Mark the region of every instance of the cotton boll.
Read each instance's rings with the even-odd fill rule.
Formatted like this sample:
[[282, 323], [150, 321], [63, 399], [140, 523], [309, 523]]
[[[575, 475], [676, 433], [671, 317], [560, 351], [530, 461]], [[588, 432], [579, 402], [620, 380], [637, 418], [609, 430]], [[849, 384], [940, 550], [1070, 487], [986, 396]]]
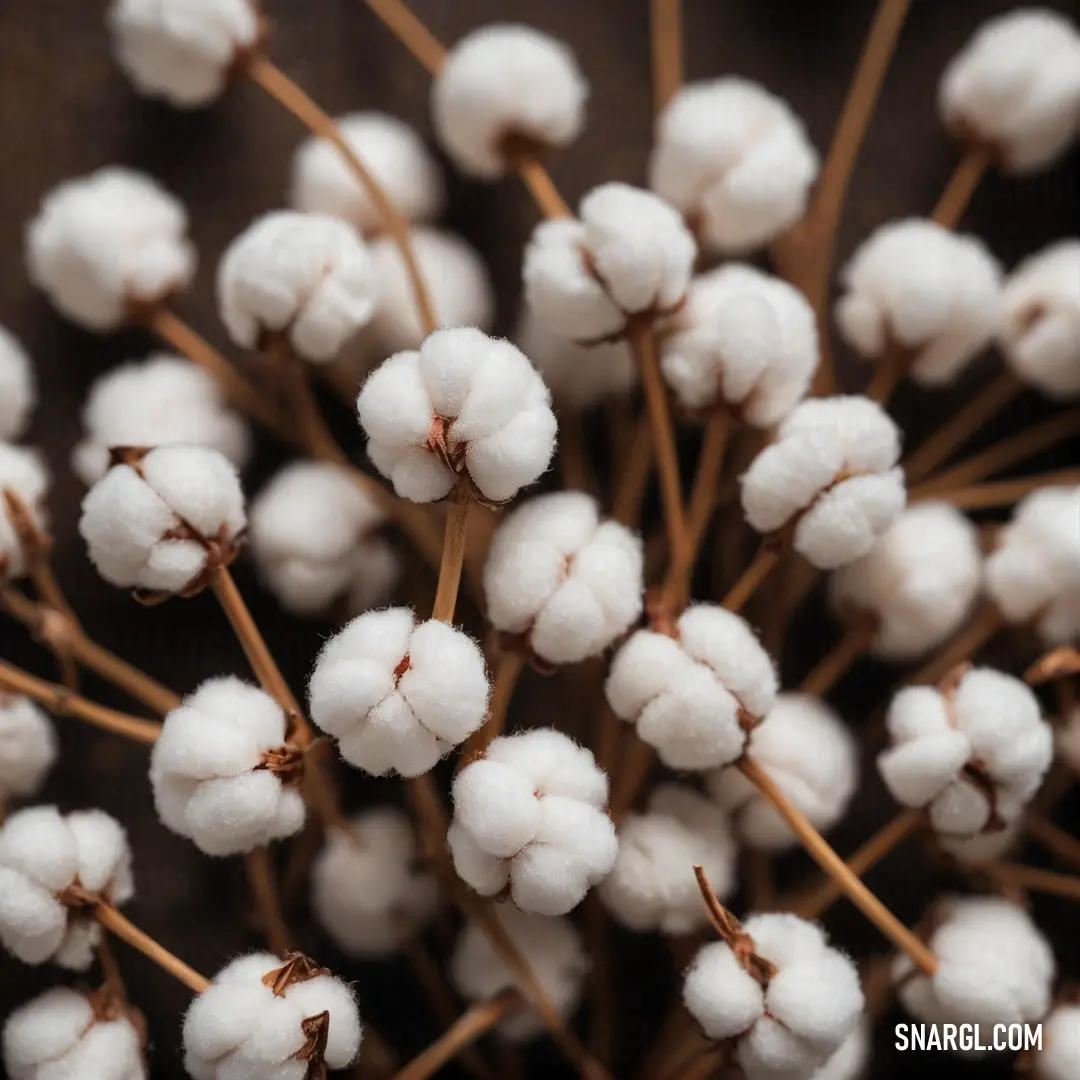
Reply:
[[1035, 1057], [1035, 1075], [1038, 1080], [1071, 1080], [1080, 1074], [1080, 1005], [1060, 1005], [1053, 1010], [1043, 1023], [1043, 1042], [1041, 1050]]
[[[819, 700], [802, 694], [781, 694], [762, 722], [751, 731], [745, 755], [758, 765], [819, 832], [825, 832], [840, 820], [857, 789], [859, 774], [858, 750], [852, 734], [835, 713]], [[741, 772], [730, 766], [710, 778], [710, 792], [731, 816], [737, 835], [750, 848], [777, 852], [796, 845], [798, 840], [784, 819]]]
[[872, 1035], [871, 1026], [864, 1014], [836, 1052], [812, 1076], [809, 1080], [865, 1080], [872, 1055]]
[[779, 279], [749, 266], [728, 264], [692, 280], [685, 304], [675, 316], [662, 346], [661, 367], [665, 379], [685, 408], [696, 410], [707, 409], [719, 404], [735, 411], [745, 423], [768, 428], [780, 422], [807, 393], [818, 364], [818, 334], [813, 310], [801, 292]]
[[863, 557], [835, 572], [829, 580], [832, 605], [840, 613], [851, 611], [868, 614], [877, 621], [873, 650], [880, 656], [893, 660], [914, 660], [949, 639], [967, 621], [982, 586], [983, 564], [977, 529], [967, 517], [945, 502], [924, 502], [906, 508]]
[[643, 605], [643, 553], [640, 539], [619, 523], [601, 520], [597, 500], [581, 492], [561, 492], [532, 498], [502, 520], [493, 538], [483, 572], [488, 621], [500, 632], [525, 636], [533, 653], [550, 664], [576, 663], [603, 652], [639, 618]]
[[15, 797], [29, 797], [37, 791], [55, 762], [58, 752], [57, 738], [52, 722], [42, 709], [28, 698], [8, 695], [0, 691], [0, 805]]
[[1021, 823], [1012, 823], [997, 831], [980, 833], [970, 837], [959, 837], [937, 834], [935, 838], [939, 847], [963, 866], [979, 869], [989, 863], [1000, 862], [1016, 849], [1021, 838]]
[[0, 326], [0, 440], [13, 440], [22, 435], [28, 423], [37, 398], [36, 380], [30, 358], [18, 340]]
[[195, 249], [187, 237], [188, 219], [184, 206], [150, 177], [121, 167], [106, 167], [88, 175], [63, 182], [46, 194], [37, 215], [26, 229], [27, 274], [63, 315], [89, 330], [112, 331], [130, 319], [137, 309], [152, 309], [186, 290], [195, 272]]
[[522, 145], [543, 149], [568, 147], [582, 131], [589, 88], [571, 50], [560, 41], [526, 26], [514, 24], [489, 24], [466, 35], [453, 46], [433, 82], [431, 104], [435, 134], [456, 165], [469, 176], [487, 180], [496, 179], [512, 166], [515, 150]]
[[20, 579], [27, 571], [26, 554], [3, 496], [4, 491], [15, 495], [40, 529], [47, 526], [47, 511], [45, 503], [51, 480], [45, 461], [37, 451], [0, 441], [0, 578]]
[[694, 223], [705, 247], [727, 255], [743, 254], [770, 242], [804, 217], [810, 188], [817, 176], [819, 160], [802, 123], [786, 103], [755, 83], [734, 76], [683, 85], [657, 119], [654, 146], [649, 164], [650, 186]]
[[1047, 167], [1067, 150], [1080, 129], [1080, 33], [1064, 15], [1040, 8], [1020, 8], [986, 21], [947, 67], [939, 86], [939, 109], [946, 124], [964, 140], [992, 145], [1007, 171], [1024, 175]]

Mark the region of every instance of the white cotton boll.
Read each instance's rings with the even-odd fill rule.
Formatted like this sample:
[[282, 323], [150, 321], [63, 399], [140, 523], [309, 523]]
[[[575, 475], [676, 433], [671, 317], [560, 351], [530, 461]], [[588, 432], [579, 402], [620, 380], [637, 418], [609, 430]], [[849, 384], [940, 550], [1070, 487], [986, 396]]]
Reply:
[[829, 580], [831, 602], [841, 615], [852, 611], [872, 615], [877, 623], [873, 646], [874, 653], [891, 660], [913, 660], [949, 639], [969, 617], [982, 586], [983, 562], [977, 529], [967, 517], [945, 502], [925, 502], [907, 507], [862, 558], [836, 571]]
[[691, 934], [703, 928], [709, 920], [692, 867], [702, 866], [716, 895], [723, 901], [735, 891], [737, 848], [727, 815], [712, 801], [688, 787], [669, 783], [660, 786], [651, 796], [646, 813], [628, 815], [619, 828], [619, 848], [614, 868], [599, 887], [599, 896], [610, 912], [623, 924], [637, 931], [656, 931], [671, 935]]
[[[496, 917], [535, 975], [546, 995], [562, 1016], [569, 1018], [579, 1005], [584, 978], [590, 966], [581, 940], [570, 920], [525, 914], [510, 905], [497, 905], [494, 910]], [[506, 965], [478, 925], [469, 922], [462, 932], [451, 958], [448, 975], [458, 991], [470, 1002], [482, 1003], [509, 989], [515, 989], [528, 999], [529, 990]], [[528, 1009], [502, 1022], [497, 1030], [504, 1037], [517, 1043], [540, 1036], [546, 1029], [538, 1009]]]
[[985, 560], [986, 592], [1009, 622], [1032, 622], [1046, 642], [1053, 645], [1068, 643], [1080, 636], [1080, 487], [1050, 487], [1033, 492], [1016, 505], [1011, 522], [1000, 532], [997, 549]]
[[997, 831], [980, 833], [969, 837], [959, 837], [937, 834], [935, 838], [941, 849], [963, 865], [977, 869], [987, 864], [1001, 861], [1017, 848], [1022, 834], [1021, 823], [1012, 823]]
[[1043, 1023], [1043, 1041], [1041, 1051], [1034, 1057], [1036, 1080], [1072, 1080], [1080, 1074], [1080, 1005], [1062, 1005], [1055, 1008]]
[[431, 104], [435, 135], [458, 167], [469, 176], [490, 180], [498, 178], [513, 164], [510, 159], [517, 144], [534, 145], [541, 149], [567, 147], [583, 131], [589, 87], [570, 49], [562, 42], [527, 26], [512, 24], [489, 24], [466, 35], [453, 46], [433, 82]]
[[125, 323], [139, 309], [152, 308], [187, 290], [195, 271], [196, 251], [187, 237], [188, 219], [184, 206], [150, 177], [121, 167], [106, 167], [88, 175], [63, 182], [46, 194], [36, 217], [28, 225], [25, 238], [28, 275], [33, 285], [43, 290], [62, 315], [91, 330], [109, 331]]
[[324, 846], [312, 866], [311, 895], [314, 914], [336, 944], [353, 957], [387, 957], [399, 948], [405, 935], [420, 930], [437, 909], [437, 890], [433, 875], [417, 868], [418, 850], [412, 827], [407, 817], [397, 809], [386, 807], [366, 811], [353, 817], [343, 828], [329, 830]]
[[451, 493], [459, 474], [468, 477], [483, 498], [494, 503], [506, 502], [545, 473], [554, 454], [556, 427], [549, 391], [527, 358], [508, 341], [493, 339], [474, 327], [455, 327], [434, 332], [426, 338], [418, 351], [397, 353], [377, 368], [366, 381], [357, 400], [359, 419], [369, 439], [368, 452], [377, 469], [393, 483], [397, 495], [418, 502], [436, 501]]
[[57, 739], [53, 723], [40, 707], [26, 697], [8, 695], [0, 691], [0, 805], [15, 797], [27, 797], [33, 795], [40, 787], [56, 760], [58, 753]]
[[630, 316], [668, 314], [682, 302], [690, 282], [697, 246], [676, 210], [655, 195], [622, 183], [608, 183], [592, 189], [581, 201], [578, 220], [547, 220], [537, 226], [525, 250], [523, 273], [525, 300], [550, 331], [580, 342], [596, 341], [623, 333]]
[[524, 635], [533, 654], [552, 664], [576, 663], [603, 652], [639, 618], [643, 605], [644, 562], [641, 539], [617, 522], [601, 520], [598, 502], [586, 493], [561, 492], [532, 498], [503, 519], [493, 537], [484, 568], [484, 588], [488, 618], [494, 628], [507, 634]]
[[0, 440], [14, 440], [23, 434], [37, 400], [37, 389], [33, 366], [30, 358], [18, 340], [4, 328], [0, 327]]
[[734, 76], [684, 85], [657, 118], [654, 146], [649, 164], [650, 186], [694, 223], [705, 247], [727, 255], [743, 254], [770, 242], [803, 218], [811, 189], [820, 163], [803, 125], [788, 104], [755, 83]]
[[939, 85], [939, 109], [946, 124], [964, 139], [990, 144], [1001, 158], [1004, 169], [1018, 174], [1034, 172], [1046, 167], [1067, 150], [1080, 129], [1080, 33], [1064, 15], [1041, 8], [1019, 8], [985, 22], [946, 69]]
[[[759, 766], [819, 832], [825, 832], [841, 819], [858, 786], [859, 764], [856, 741], [839, 717], [820, 700], [802, 694], [779, 694], [774, 707], [750, 734], [745, 755]], [[776, 809], [739, 770], [729, 767], [709, 778], [710, 792], [731, 817], [737, 835], [748, 846], [757, 850], [778, 851], [797, 845], [797, 837]]]
[[843, 339], [864, 359], [881, 359], [891, 346], [900, 346], [911, 353], [910, 374], [924, 386], [938, 386], [951, 382], [992, 341], [1001, 323], [1002, 267], [978, 238], [958, 234], [926, 219], [906, 219], [880, 227], [858, 249], [840, 273], [844, 291], [835, 307], [835, 317]]
[[1070, 398], [1080, 394], [1080, 288], [1080, 240], [1071, 239], [1058, 242], [1022, 262], [1006, 280], [1003, 296], [1004, 311], [999, 337], [1008, 366], [1021, 379], [1053, 398]]
[[814, 312], [802, 293], [780, 279], [748, 266], [730, 263], [692, 280], [686, 302], [674, 318], [662, 345], [661, 368], [665, 379], [685, 408], [700, 410], [720, 404], [733, 409], [745, 423], [768, 428], [780, 422], [807, 393], [819, 362], [818, 337]]
[[21, 578], [27, 572], [26, 555], [6, 507], [2, 492], [9, 491], [17, 497], [37, 524], [44, 529], [47, 525], [47, 509], [45, 503], [51, 480], [45, 460], [38, 451], [0, 441], [0, 577]]
[[870, 1023], [864, 1014], [836, 1052], [812, 1076], [809, 1080], [863, 1080], [868, 1075], [867, 1070], [872, 1054], [872, 1032]]

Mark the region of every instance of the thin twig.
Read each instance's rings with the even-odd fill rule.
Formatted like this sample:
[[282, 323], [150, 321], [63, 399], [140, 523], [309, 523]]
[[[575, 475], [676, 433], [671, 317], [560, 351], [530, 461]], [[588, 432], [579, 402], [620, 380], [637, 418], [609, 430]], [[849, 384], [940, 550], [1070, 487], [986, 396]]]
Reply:
[[471, 500], [465, 497], [451, 499], [446, 521], [438, 581], [432, 615], [433, 619], [448, 623], [453, 623], [464, 562]]
[[848, 626], [840, 640], [815, 666], [798, 687], [798, 692], [815, 697], [822, 697], [830, 691], [856, 660], [860, 658], [873, 642], [878, 628], [876, 619], [864, 617], [856, 619]]
[[956, 166], [931, 214], [931, 220], [947, 229], [956, 229], [980, 182], [992, 163], [990, 147], [984, 144], [970, 146]]
[[261, 846], [246, 854], [244, 861], [250, 889], [254, 899], [261, 923], [261, 929], [273, 952], [284, 958], [295, 947], [282, 910], [277, 879], [271, 856], [267, 847]]
[[946, 676], [954, 667], [975, 654], [1004, 624], [1004, 618], [993, 604], [986, 602], [982, 608], [963, 630], [953, 639], [946, 648], [905, 680], [905, 685], [933, 685]]
[[401, 0], [366, 0], [367, 5], [392, 33], [432, 75], [437, 74], [445, 61], [446, 50], [421, 21]]
[[652, 59], [652, 75], [655, 113], [660, 113], [677, 92], [683, 81], [682, 0], [651, 0], [650, 36]]
[[1018, 864], [996, 863], [984, 867], [992, 876], [1006, 884], [1019, 887], [1025, 890], [1044, 893], [1080, 901], [1080, 877]]
[[915, 496], [909, 501], [913, 503], [930, 499], [945, 501], [957, 509], [969, 511], [1009, 507], [1043, 487], [1074, 485], [1080, 482], [1080, 468], [1066, 468], [1049, 473], [1009, 480], [979, 484], [924, 496]]
[[619, 469], [612, 501], [612, 515], [615, 520], [629, 527], [635, 527], [641, 515], [641, 510], [655, 458], [654, 448], [650, 432], [648, 413], [643, 413], [637, 420], [626, 454], [619, 459]]
[[760, 546], [754, 558], [725, 596], [722, 602], [723, 607], [736, 613], [741, 610], [768, 576], [780, 563], [784, 551], [774, 540], [766, 539]]
[[497, 665], [487, 718], [484, 723], [466, 742], [458, 767], [463, 767], [484, 752], [494, 739], [503, 734], [512, 697], [526, 660], [524, 652], [518, 649], [509, 649], [502, 652]]
[[1080, 840], [1054, 824], [1045, 816], [1033, 809], [1029, 809], [1024, 818], [1024, 828], [1027, 835], [1036, 841], [1052, 854], [1075, 869], [1080, 870]]
[[94, 905], [93, 912], [97, 921], [113, 935], [141, 952], [156, 964], [197, 994], [204, 992], [211, 985], [210, 981], [167, 950], [152, 938], [133, 924], [115, 908], [102, 902]]

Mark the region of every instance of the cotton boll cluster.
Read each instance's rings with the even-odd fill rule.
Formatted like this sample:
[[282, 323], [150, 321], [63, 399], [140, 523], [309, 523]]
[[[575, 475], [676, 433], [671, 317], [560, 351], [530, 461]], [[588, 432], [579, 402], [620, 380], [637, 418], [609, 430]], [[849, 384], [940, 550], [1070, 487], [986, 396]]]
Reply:
[[352, 990], [347, 984], [295, 953], [285, 962], [270, 953], [244, 955], [226, 966], [215, 977], [210, 987], [196, 998], [186, 1014], [183, 1027], [184, 1063], [193, 1080], [230, 1080], [235, 1077], [273, 1077], [277, 1080], [299, 1080], [320, 1075], [321, 1064], [332, 1070], [347, 1068], [359, 1052], [362, 1035], [360, 1018]]
[[488, 620], [502, 633], [524, 636], [532, 653], [549, 664], [575, 663], [603, 652], [639, 618], [643, 605], [644, 561], [641, 540], [618, 522], [601, 520], [598, 502], [587, 494], [567, 491], [544, 495], [529, 500], [502, 521], [493, 538], [484, 569], [484, 588]]
[[689, 787], [668, 783], [657, 788], [651, 795], [646, 813], [628, 815], [620, 826], [618, 855], [613, 869], [599, 887], [599, 895], [605, 906], [620, 922], [634, 930], [679, 935], [697, 932], [708, 923], [693, 867], [702, 866], [717, 897], [724, 901], [735, 890], [737, 849], [728, 817], [718, 806]]
[[605, 687], [606, 698], [618, 717], [635, 724], [638, 736], [656, 749], [661, 760], [673, 769], [703, 770], [732, 764], [744, 753], [750, 731], [773, 709], [778, 685], [775, 667], [748, 624], [740, 617], [714, 604], [693, 604], [678, 618], [674, 636], [649, 630], [637, 630], [615, 655]]
[[0, 441], [0, 577], [19, 578], [27, 572], [26, 555], [3, 493], [9, 492], [16, 497], [37, 525], [44, 528], [47, 521], [45, 501], [51, 481], [45, 461], [37, 451]]
[[675, 210], [653, 194], [621, 183], [609, 183], [591, 190], [580, 203], [579, 219], [546, 220], [537, 226], [526, 248], [523, 267], [525, 300], [541, 322], [552, 332], [582, 343], [596, 342], [623, 335], [632, 316], [654, 316], [673, 312], [684, 299], [691, 278], [696, 251], [695, 241]]
[[809, 191], [816, 178], [820, 162], [802, 124], [787, 104], [757, 84], [734, 76], [686, 85], [674, 96], [657, 119], [655, 144], [650, 161], [650, 186], [693, 222], [704, 246], [727, 255], [743, 254], [770, 242], [801, 219], [807, 207]]
[[216, 856], [241, 854], [296, 833], [304, 825], [304, 802], [296, 786], [303, 772], [302, 753], [288, 741], [288, 721], [280, 705], [263, 690], [231, 676], [207, 680], [166, 716], [161, 733], [151, 752], [150, 775], [156, 809], [163, 823], [179, 835], [190, 838], [203, 853]]
[[906, 508], [864, 557], [836, 571], [830, 578], [830, 599], [840, 614], [851, 612], [872, 615], [877, 625], [872, 649], [879, 655], [892, 660], [912, 660], [946, 641], [965, 623], [981, 591], [983, 563], [977, 529], [967, 517], [944, 502], [924, 502]]
[[[828, 830], [841, 819], [857, 789], [859, 774], [858, 750], [854, 737], [836, 714], [818, 699], [799, 694], [781, 694], [763, 721], [750, 732], [745, 756], [758, 765], [820, 833]], [[776, 809], [740, 771], [729, 767], [711, 776], [709, 785], [712, 795], [731, 816], [737, 835], [748, 846], [757, 850], [777, 851], [797, 845], [797, 837]]]
[[867, 1070], [870, 1063], [873, 1048], [871, 1026], [864, 1014], [838, 1049], [827, 1062], [814, 1072], [810, 1080], [863, 1080], [870, 1075]]
[[755, 458], [742, 479], [742, 503], [747, 520], [757, 531], [768, 534], [791, 530], [793, 549], [820, 570], [836, 569], [866, 555], [902, 511], [907, 500], [903, 469], [899, 467], [901, 432], [879, 405], [862, 396], [844, 396], [801, 401], [779, 427], [775, 441]]
[[938, 386], [952, 381], [992, 341], [1000, 326], [1002, 277], [1001, 266], [978, 238], [958, 235], [926, 219], [907, 219], [880, 227], [860, 246], [840, 274], [844, 292], [836, 304], [835, 317], [842, 336], [864, 359], [882, 359], [890, 348], [901, 347], [909, 352], [911, 375], [925, 386]]
[[418, 351], [401, 352], [390, 357], [367, 378], [357, 401], [360, 422], [369, 438], [368, 452], [376, 468], [391, 480], [398, 495], [419, 502], [431, 502], [448, 496], [461, 477], [467, 477], [482, 498], [493, 503], [507, 502], [546, 471], [554, 454], [556, 426], [548, 389], [523, 353], [507, 341], [490, 338], [475, 327], [442, 329], [428, 336]]
[[564, 915], [580, 903], [589, 889], [605, 878], [615, 863], [618, 845], [615, 828], [607, 814], [608, 779], [590, 751], [554, 729], [544, 728], [494, 739], [482, 758], [469, 764], [456, 775], [452, 790], [455, 814], [446, 839], [459, 877], [483, 896], [494, 896], [509, 888], [514, 903], [525, 912], [549, 916]]
[[946, 68], [939, 87], [939, 108], [946, 124], [962, 139], [991, 146], [1006, 170], [1019, 174], [1035, 172], [1052, 164], [1074, 141], [1080, 128], [1080, 34], [1074, 24], [1061, 14], [1040, 8], [1019, 8], [986, 22]]
[[337, 739], [339, 752], [351, 764], [377, 777], [395, 772], [410, 778], [423, 774], [482, 725], [486, 716], [490, 689], [482, 651], [464, 632], [437, 620], [419, 621], [408, 608], [392, 608], [359, 615], [325, 644], [317, 659], [309, 687], [310, 714], [314, 724]]
[[990, 669], [972, 669], [963, 674], [955, 685], [946, 688], [910, 687], [899, 691], [890, 707], [886, 722], [894, 745], [879, 757], [879, 768], [892, 795], [908, 807], [928, 807], [932, 826], [942, 834], [968, 838], [984, 831], [994, 831], [1015, 822], [1038, 788], [1053, 757], [1053, 732], [1041, 715], [1039, 703], [1032, 691], [1019, 679]]
[[187, 237], [188, 219], [184, 206], [150, 177], [121, 167], [106, 167], [88, 175], [63, 182], [45, 196], [38, 213], [26, 230], [27, 270], [31, 283], [44, 291], [61, 314], [89, 330], [112, 331], [139, 313], [166, 302], [174, 295], [186, 291], [195, 271], [196, 251]]
[[454, 44], [432, 84], [432, 116], [437, 137], [457, 166], [466, 174], [480, 179], [495, 180], [514, 164], [515, 155], [523, 149], [565, 148], [577, 138], [584, 126], [586, 101], [590, 90], [572, 52], [564, 43], [524, 25], [491, 23], [472, 32]]
[[117, 907], [125, 903], [134, 895], [130, 850], [125, 832], [115, 820], [97, 809], [61, 815], [55, 806], [37, 806], [15, 813], [0, 827], [0, 942], [24, 963], [39, 964], [48, 961], [73, 970], [84, 971], [91, 965], [102, 931], [98, 923], [78, 910], [85, 898], [97, 897]]
[[33, 366], [29, 357], [18, 340], [4, 328], [0, 327], [0, 440], [14, 440], [22, 435], [29, 422], [31, 412], [36, 405], [37, 389]]
[[90, 559], [104, 579], [118, 587], [181, 595], [200, 589], [215, 568], [232, 560], [246, 525], [244, 499], [235, 467], [216, 450], [186, 446], [162, 446], [144, 453], [133, 451], [111, 468], [83, 499], [79, 530], [88, 547]]
[[12, 696], [0, 691], [0, 806], [14, 797], [24, 798], [35, 794], [56, 761], [58, 750], [57, 738], [52, 722], [42, 709], [29, 699], [21, 696]]
[[758, 427], [770, 427], [780, 422], [807, 393], [818, 364], [818, 334], [813, 310], [801, 292], [780, 279], [743, 264], [728, 264], [692, 280], [685, 304], [673, 318], [662, 345], [661, 366], [664, 377], [681, 403], [689, 409], [700, 410], [718, 405], [733, 410], [745, 422]]
[[1043, 1047], [1035, 1058], [1035, 1075], [1038, 1080], [1071, 1080], [1080, 1074], [1080, 1005], [1062, 1005], [1055, 1008], [1043, 1023]]

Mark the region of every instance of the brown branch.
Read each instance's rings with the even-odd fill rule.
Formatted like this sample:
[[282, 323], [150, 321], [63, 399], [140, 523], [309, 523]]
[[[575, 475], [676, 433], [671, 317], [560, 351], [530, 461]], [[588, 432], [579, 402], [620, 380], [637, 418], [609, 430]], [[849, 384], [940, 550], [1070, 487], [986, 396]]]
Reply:
[[295, 946], [282, 910], [277, 880], [270, 852], [266, 846], [261, 846], [248, 853], [244, 860], [249, 886], [255, 901], [261, 923], [261, 928], [273, 952], [284, 958], [288, 954], [294, 950]]
[[446, 57], [446, 50], [421, 21], [401, 0], [364, 0], [370, 9], [412, 54], [430, 74], [435, 75], [441, 70]]
[[639, 519], [655, 457], [653, 443], [650, 435], [649, 416], [644, 412], [636, 422], [625, 456], [621, 459], [612, 500], [612, 515], [615, 520], [629, 527], [635, 527]]
[[652, 74], [655, 112], [659, 114], [678, 91], [683, 81], [682, 0], [650, 0], [650, 39], [652, 58]]
[[972, 145], [965, 153], [956, 166], [931, 214], [931, 220], [943, 227], [951, 230], [957, 227], [979, 184], [992, 163], [992, 155], [989, 147], [985, 145]]
[[1025, 890], [1054, 895], [1074, 900], [1080, 900], [1080, 877], [1018, 864], [997, 863], [988, 865], [984, 868], [992, 876], [1004, 884]]
[[1054, 824], [1047, 818], [1033, 809], [1029, 809], [1024, 818], [1024, 828], [1027, 835], [1056, 857], [1076, 869], [1080, 871], [1080, 840]]
[[1004, 618], [992, 603], [986, 602], [982, 608], [963, 630], [942, 651], [914, 673], [904, 680], [905, 685], [933, 685], [943, 678], [955, 667], [975, 654], [1004, 624]]
[[200, 994], [210, 987], [211, 982], [167, 950], [152, 938], [133, 924], [115, 908], [103, 902], [97, 902], [93, 908], [94, 916], [101, 925], [115, 936], [136, 949], [195, 993]]
[[798, 687], [798, 692], [815, 697], [822, 697], [829, 692], [857, 659], [863, 655], [873, 642], [878, 628], [877, 620], [869, 617], [857, 618], [848, 626], [840, 640], [815, 666]]
[[450, 501], [440, 562], [440, 569], [432, 615], [432, 619], [452, 624], [456, 607], [465, 555], [471, 500], [463, 493], [455, 492]]
[[1066, 468], [1045, 474], [995, 482], [978, 484], [923, 496], [917, 495], [909, 501], [915, 503], [930, 499], [943, 500], [958, 509], [969, 511], [1009, 507], [1041, 488], [1055, 486], [1075, 485], [1080, 482], [1080, 468]]
[[725, 596], [722, 602], [722, 607], [734, 612], [740, 611], [754, 594], [759, 587], [779, 564], [784, 553], [783, 548], [772, 539], [766, 538], [761, 544], [754, 558]]
[[499, 737], [504, 731], [513, 693], [526, 662], [523, 650], [512, 648], [502, 652], [497, 665], [487, 718], [482, 726], [468, 738], [459, 761], [459, 770], [483, 753], [495, 738]]
[[1080, 673], [1080, 650], [1070, 644], [1052, 649], [1029, 667], [1025, 672], [1023, 678], [1029, 685], [1036, 686], [1057, 679], [1066, 679]]

